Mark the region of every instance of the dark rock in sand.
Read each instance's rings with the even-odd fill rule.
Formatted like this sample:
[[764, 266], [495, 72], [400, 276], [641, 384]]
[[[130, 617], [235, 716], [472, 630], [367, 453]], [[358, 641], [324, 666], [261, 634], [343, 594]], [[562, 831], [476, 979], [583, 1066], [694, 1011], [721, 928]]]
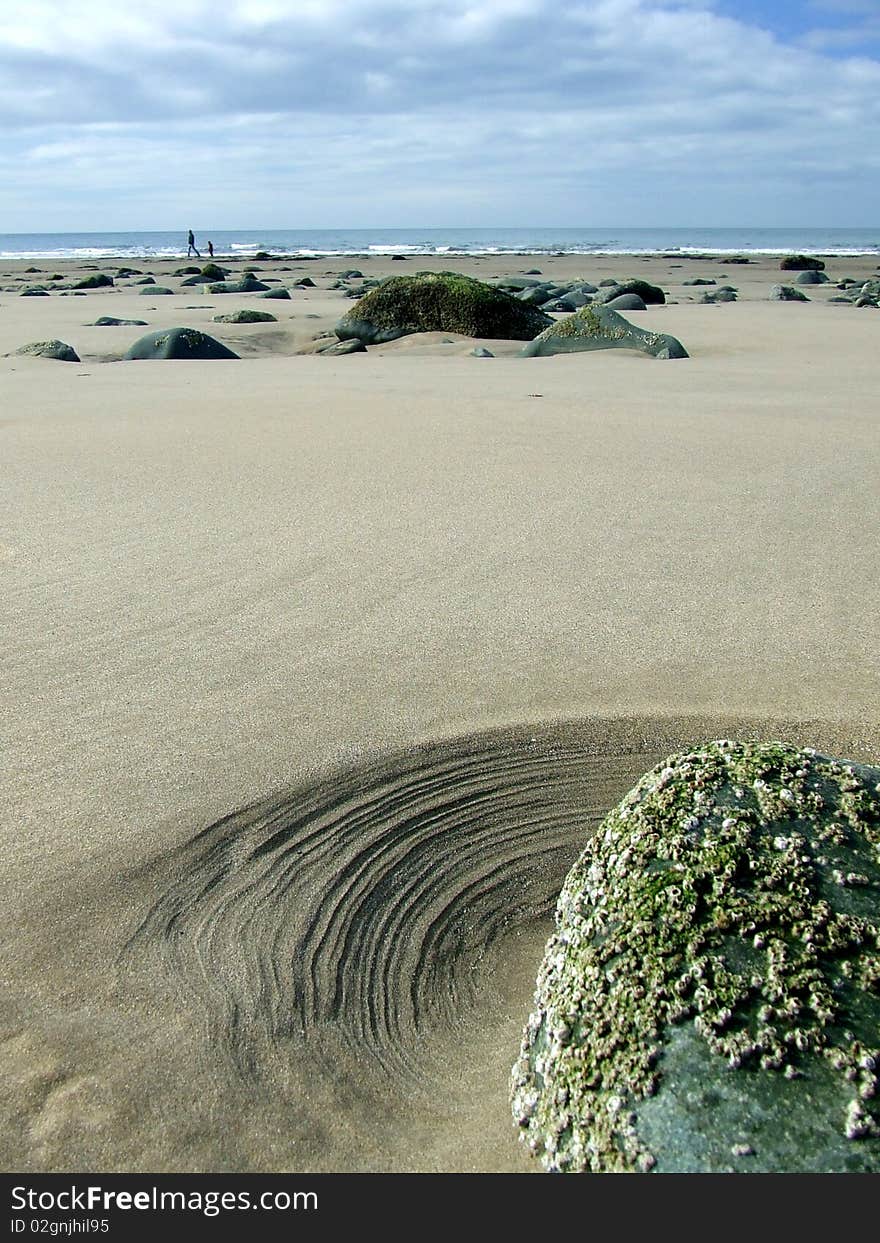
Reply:
[[780, 262], [780, 270], [787, 271], [806, 270], [823, 271], [825, 267], [825, 262], [819, 259], [799, 255], [785, 256]]
[[265, 261], [271, 259], [271, 253], [261, 250], [254, 255], [254, 259], [258, 261]]
[[215, 278], [200, 273], [196, 273], [187, 277], [180, 282], [182, 288], [187, 287], [193, 287], [210, 284]]
[[364, 279], [364, 276], [363, 272], [357, 269], [349, 269], [340, 273], [340, 280]]
[[299, 278], [293, 282], [293, 287], [301, 287], [303, 288], [308, 287], [312, 288], [316, 287], [315, 283], [309, 276], [305, 276]]
[[114, 282], [112, 278], [102, 273], [95, 273], [94, 275], [83, 278], [72, 285], [72, 289], [81, 290], [113, 286]]
[[350, 338], [345, 340], [336, 340], [324, 348], [319, 351], [324, 356], [330, 355], [335, 356], [346, 355], [359, 352], [366, 352], [366, 347], [363, 341], [357, 338]]
[[49, 295], [48, 291], [42, 286], [31, 286], [22, 290], [19, 296], [27, 296], [32, 297], [39, 296], [43, 297]]
[[270, 313], [248, 309], [242, 309], [226, 315], [215, 315], [213, 318], [214, 322], [239, 323], [278, 322], [276, 317]]
[[549, 1171], [694, 1173], [753, 1172], [855, 1173], [880, 1171], [880, 854], [880, 768], [833, 759], [780, 743], [739, 743], [721, 740], [671, 757], [647, 774], [604, 821], [565, 880], [511, 1084], [512, 1108], [524, 1142]]
[[632, 278], [608, 287], [602, 292], [598, 292], [595, 299], [596, 303], [608, 304], [614, 299], [625, 294], [634, 294], [641, 298], [645, 304], [659, 305], [665, 303], [665, 295], [662, 289], [638, 278]]
[[156, 284], [155, 278], [150, 275], [146, 275], [132, 282], [133, 285], [143, 286]]
[[795, 283], [801, 285], [812, 285], [828, 283], [830, 278], [823, 272], [809, 269], [801, 271], [795, 279]]
[[262, 292], [269, 290], [269, 286], [247, 273], [238, 281], [225, 281], [210, 283], [207, 287], [209, 293], [216, 294]]
[[626, 310], [647, 310], [645, 301], [636, 293], [623, 293], [608, 300], [603, 304], [612, 309], [621, 311]]
[[59, 361], [72, 362], [81, 362], [80, 358], [71, 346], [57, 339], [45, 341], [29, 343], [16, 349], [13, 353], [17, 355], [35, 356]]
[[92, 325], [86, 326], [146, 326], [147, 321], [135, 319], [125, 319], [108, 316], [102, 316], [95, 320]]
[[259, 298], [268, 299], [291, 300], [291, 295], [287, 288], [278, 288], [276, 289], [269, 289], [262, 292], [257, 295]]
[[636, 350], [661, 359], [688, 358], [687, 352], [679, 340], [671, 335], [647, 331], [632, 324], [617, 312], [604, 305], [593, 304], [585, 307], [567, 318], [552, 324], [520, 351], [522, 357], [545, 356], [568, 352], [587, 351], [609, 348], [619, 348]]
[[470, 353], [473, 356], [479, 358], [492, 358], [496, 356], [493, 353], [484, 347], [478, 346], [473, 349]]
[[195, 359], [238, 359], [237, 355], [216, 339], [196, 329], [181, 327], [155, 331], [140, 338], [125, 352], [124, 360]]
[[153, 285], [144, 287], [139, 290], [140, 296], [163, 296], [172, 295], [174, 291], [169, 288], [158, 285]]
[[198, 266], [192, 265], [187, 265], [174, 270], [174, 275], [182, 277], [200, 274], [201, 270]]
[[213, 281], [224, 281], [230, 274], [230, 269], [224, 268], [213, 262], [209, 262], [200, 269], [200, 274], [205, 277]]
[[810, 299], [800, 291], [791, 286], [777, 285], [773, 285], [770, 290], [769, 296], [770, 300], [791, 301], [795, 301], [808, 302]]
[[723, 286], [712, 292], [705, 292], [699, 301], [703, 304], [716, 304], [733, 302], [737, 300], [737, 292], [733, 287]]
[[553, 321], [542, 311], [524, 304], [502, 290], [456, 272], [420, 272], [414, 275], [390, 278], [366, 294], [338, 323], [335, 330], [340, 339], [358, 338], [368, 345], [392, 340], [411, 333], [433, 331], [453, 332], [474, 337], [529, 340]]
[[128, 278], [134, 276], [139, 276], [142, 274], [141, 270], [123, 266], [117, 269], [116, 274], [116, 278]]
[[714, 279], [697, 278], [681, 282], [683, 286], [713, 286], [717, 283]]

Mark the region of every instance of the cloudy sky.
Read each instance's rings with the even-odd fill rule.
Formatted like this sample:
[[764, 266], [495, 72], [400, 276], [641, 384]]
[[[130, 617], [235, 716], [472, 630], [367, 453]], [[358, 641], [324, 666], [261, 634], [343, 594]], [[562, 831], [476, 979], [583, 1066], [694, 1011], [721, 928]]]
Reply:
[[327, 0], [0, 0], [0, 232], [157, 229], [546, 226], [871, 226], [880, 214], [880, 0]]

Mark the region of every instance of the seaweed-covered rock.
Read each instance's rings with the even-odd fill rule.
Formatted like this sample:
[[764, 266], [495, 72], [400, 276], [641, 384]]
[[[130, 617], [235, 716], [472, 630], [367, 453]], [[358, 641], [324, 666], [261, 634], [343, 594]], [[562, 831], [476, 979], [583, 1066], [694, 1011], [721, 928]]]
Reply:
[[307, 288], [315, 288], [316, 286], [314, 281], [308, 276], [304, 276], [297, 279], [293, 282], [294, 287]]
[[155, 285], [145, 286], [138, 291], [141, 296], [165, 296], [172, 295], [173, 291], [169, 288], [154, 284]]
[[645, 304], [661, 305], [665, 303], [665, 295], [663, 290], [642, 279], [632, 278], [607, 287], [596, 295], [595, 303], [608, 303], [624, 294], [634, 294], [641, 298]]
[[511, 1087], [513, 1112], [525, 1142], [549, 1170], [695, 1172], [880, 1172], [880, 883], [880, 768], [836, 760], [780, 743], [738, 743], [722, 740], [672, 757], [649, 772], [609, 815], [570, 872], [558, 901], [555, 933], [548, 943]]
[[679, 340], [671, 335], [647, 331], [632, 324], [617, 312], [607, 306], [591, 304], [562, 320], [553, 323], [520, 351], [520, 355], [526, 357], [552, 355], [567, 352], [586, 351], [609, 348], [620, 348], [636, 350], [660, 359], [685, 358], [689, 355]]
[[74, 283], [71, 288], [84, 290], [88, 289], [113, 286], [114, 282], [113, 278], [99, 272], [84, 278]]
[[46, 341], [29, 343], [20, 347], [13, 352], [17, 355], [34, 356], [68, 362], [81, 362], [80, 358], [71, 346], [57, 339], [51, 339]]
[[875, 299], [880, 298], [880, 279], [869, 279], [862, 284], [859, 292], [862, 296]]
[[223, 281], [229, 276], [230, 270], [221, 267], [213, 262], [209, 262], [200, 269], [200, 274], [207, 279], [213, 281]]
[[420, 272], [413, 275], [389, 278], [363, 296], [336, 325], [335, 333], [342, 340], [357, 338], [369, 345], [392, 340], [411, 333], [431, 331], [447, 331], [481, 338], [529, 340], [553, 321], [542, 311], [524, 304], [504, 291], [476, 279], [453, 272]]
[[159, 330], [145, 335], [132, 344], [123, 356], [125, 360], [191, 359], [238, 359], [237, 355], [216, 339], [198, 330], [184, 327]]
[[45, 296], [49, 296], [48, 290], [44, 286], [38, 285], [26, 287], [21, 291], [19, 296], [26, 297]]
[[242, 309], [231, 313], [213, 316], [214, 322], [235, 323], [233, 324], [265, 322], [278, 322], [277, 317], [270, 313], [249, 309]]
[[810, 300], [804, 293], [792, 286], [786, 286], [777, 284], [771, 287], [769, 295], [770, 300], [789, 301], [797, 301], [806, 302]]
[[819, 259], [800, 255], [790, 255], [782, 258], [779, 265], [781, 270], [786, 271], [808, 270], [823, 271], [825, 267], [825, 262]]

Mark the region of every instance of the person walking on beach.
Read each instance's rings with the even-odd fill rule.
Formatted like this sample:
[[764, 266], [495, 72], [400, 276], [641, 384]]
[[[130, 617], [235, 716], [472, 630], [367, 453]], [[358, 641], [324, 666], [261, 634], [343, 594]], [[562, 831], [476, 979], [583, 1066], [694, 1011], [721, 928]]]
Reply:
[[194, 252], [197, 257], [201, 257], [199, 252], [195, 245], [195, 238], [191, 228], [188, 232], [188, 244], [187, 257], [190, 257]]
[[210, 258], [213, 259], [214, 255], [214, 251], [213, 244], [210, 239], [207, 244], [208, 253]]

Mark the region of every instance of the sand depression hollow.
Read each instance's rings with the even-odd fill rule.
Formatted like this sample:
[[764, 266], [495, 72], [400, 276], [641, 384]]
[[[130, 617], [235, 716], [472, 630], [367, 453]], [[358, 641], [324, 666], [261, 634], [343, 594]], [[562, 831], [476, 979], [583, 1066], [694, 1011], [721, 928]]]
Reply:
[[208, 1014], [212, 1029], [242, 1073], [261, 1075], [287, 1043], [311, 1045], [313, 1057], [338, 1041], [397, 1079], [430, 1075], [422, 1038], [458, 1028], [505, 967], [506, 946], [525, 929], [544, 929], [566, 873], [598, 821], [644, 771], [676, 747], [731, 733], [846, 745], [831, 728], [720, 720], [585, 722], [493, 731], [386, 755], [340, 770], [225, 817], [153, 866], [168, 871], [161, 896], [125, 948], [127, 962], [143, 966], [158, 955], [162, 971], [183, 979]]

